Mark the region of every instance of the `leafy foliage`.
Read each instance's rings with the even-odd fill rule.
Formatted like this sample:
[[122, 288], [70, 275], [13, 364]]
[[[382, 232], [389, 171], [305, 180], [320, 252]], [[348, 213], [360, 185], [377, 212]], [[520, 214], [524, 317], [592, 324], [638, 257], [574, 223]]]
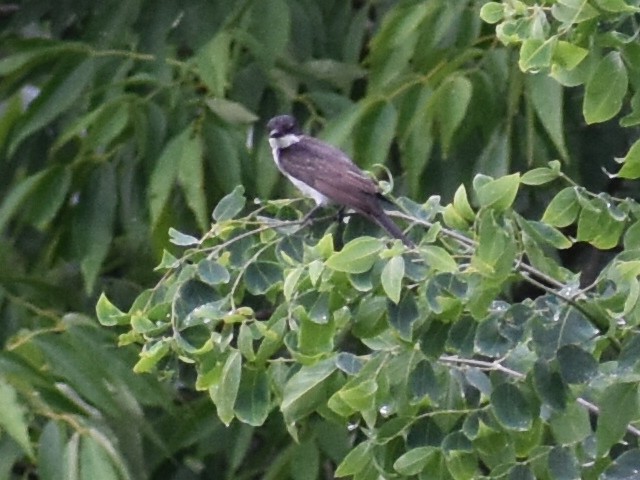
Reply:
[[[637, 178], [639, 157], [635, 129], [636, 122], [638, 57], [634, 21], [638, 2], [618, 0], [559, 1], [393, 0], [195, 0], [168, 2], [105, 0], [101, 2], [17, 2], [0, 4], [0, 375], [0, 476], [56, 478], [202, 478], [223, 473], [229, 477], [316, 478], [319, 471], [374, 476], [376, 464], [405, 477], [426, 468], [433, 477], [446, 468], [459, 479], [474, 474], [479, 451], [498, 462], [505, 436], [479, 426], [484, 435], [470, 446], [463, 430], [438, 446], [406, 434], [411, 428], [435, 439], [429, 414], [415, 426], [392, 420], [377, 444], [355, 421], [390, 390], [378, 378], [399, 379], [410, 366], [413, 410], [438, 397], [451, 364], [475, 382], [483, 397], [476, 407], [495, 416], [499, 433], [523, 424], [558, 441], [542, 453], [550, 476], [573, 477], [604, 469], [610, 479], [632, 475], [638, 456], [633, 444], [620, 456], [619, 432], [633, 435], [633, 380], [604, 391], [593, 386], [610, 359], [632, 372], [637, 356], [633, 334], [637, 289], [634, 262], [639, 235], [634, 202], [614, 198], [637, 194], [619, 179]], [[334, 252], [324, 224], [297, 231], [298, 207], [288, 201], [264, 203], [260, 219], [245, 199], [288, 197], [264, 141], [263, 122], [272, 115], [291, 111], [313, 132], [348, 151], [363, 168], [383, 164], [394, 174], [397, 190], [420, 203], [401, 203], [416, 238], [423, 238], [419, 255], [379, 241], [379, 235], [354, 217], [347, 228], [345, 248]], [[604, 249], [609, 262], [598, 290], [600, 310], [583, 315], [615, 327], [595, 345], [571, 341], [554, 355], [541, 347], [559, 331], [534, 330], [545, 361], [523, 379], [514, 374], [525, 368], [492, 373], [490, 386], [464, 362], [447, 363], [438, 344], [469, 361], [489, 362], [484, 356], [471, 358], [476, 339], [502, 332], [488, 352], [512, 351], [497, 319], [476, 330], [490, 297], [516, 302], [507, 284], [532, 269], [572, 286], [567, 260], [583, 270], [601, 268], [567, 251], [576, 238]], [[368, 352], [383, 352], [383, 345], [370, 342], [385, 330], [406, 347], [425, 329], [427, 307], [442, 319], [409, 363], [380, 361], [382, 376], [364, 379]], [[180, 287], [168, 303], [148, 312], [133, 301], [159, 280], [152, 267], [159, 262], [164, 281]], [[266, 229], [230, 243], [229, 256], [204, 261], [199, 252], [259, 226]], [[288, 415], [295, 417], [299, 443], [292, 443], [274, 411], [285, 395]], [[552, 422], [535, 420], [536, 395], [566, 415]], [[609, 190], [596, 196], [570, 182], [563, 190], [523, 188], [566, 178], [565, 172], [592, 191]], [[118, 336], [93, 320], [95, 302], [102, 323], [131, 330], [128, 348], [113, 348]], [[158, 330], [168, 314], [181, 319], [176, 341]], [[571, 401], [586, 382], [595, 392], [587, 411]], [[201, 379], [191, 360], [219, 353], [227, 340], [226, 354], [199, 368], [211, 375]], [[192, 392], [195, 387], [209, 390], [221, 419], [213, 421], [210, 400]], [[222, 315], [215, 339], [201, 343], [212, 327], [203, 320]], [[227, 318], [229, 290], [235, 282], [237, 317]], [[325, 409], [317, 399], [340, 390], [353, 378], [351, 385]], [[336, 303], [349, 292], [358, 311], [337, 310]], [[274, 315], [302, 321], [280, 322], [263, 331], [256, 328]], [[214, 204], [213, 220], [228, 229], [206, 237]], [[510, 467], [515, 477], [540, 462], [532, 461]], [[353, 409], [352, 434], [337, 415]], [[296, 312], [270, 311], [283, 298]], [[313, 289], [341, 279], [335, 293]], [[420, 202], [434, 191], [453, 202], [442, 206], [436, 197]], [[439, 280], [423, 285], [414, 279], [437, 273]], [[145, 314], [131, 315], [116, 308], [133, 305]], [[163, 375], [131, 375], [133, 364], [138, 372], [157, 370]], [[614, 183], [601, 174], [601, 167], [618, 174]], [[170, 298], [170, 292], [158, 292], [147, 301]], [[518, 388], [500, 387], [501, 374]], [[536, 279], [557, 292], [566, 287]], [[289, 355], [276, 370], [271, 359]], [[410, 302], [419, 284], [425, 296]], [[608, 342], [621, 344], [620, 353], [610, 351]], [[506, 391], [518, 408], [501, 401]], [[617, 396], [627, 400], [618, 416]], [[399, 438], [413, 441], [405, 453]], [[446, 338], [465, 338], [452, 348]], [[591, 454], [599, 459], [585, 472]], [[420, 222], [437, 222], [423, 232]], [[520, 457], [522, 438], [512, 450]], [[204, 300], [207, 308], [191, 315]]]
[[[159, 267], [164, 274], [159, 284], [141, 294], [126, 313], [120, 311], [103, 295], [96, 310], [103, 325], [126, 324], [130, 329], [120, 336], [120, 344], [138, 344], [141, 348], [137, 371], [164, 371], [177, 357], [195, 367], [195, 389], [207, 391], [223, 424], [235, 419], [259, 427], [278, 409], [291, 436], [301, 442], [317, 441], [318, 424], [339, 425], [350, 437], [352, 448], [339, 464], [335, 475], [362, 478], [420, 475], [429, 478], [466, 478], [525, 475], [531, 478], [555, 478], [560, 468], [570, 468], [580, 478], [617, 478], [617, 458], [623, 450], [633, 468], [640, 432], [632, 423], [640, 418], [637, 365], [638, 263], [632, 250], [616, 255], [592, 284], [580, 286], [578, 276], [560, 265], [555, 252], [582, 241], [607, 249], [630, 237], [640, 223], [638, 204], [629, 199], [604, 198], [571, 185], [557, 193], [539, 222], [525, 219], [512, 209], [518, 190], [528, 183], [541, 188], [554, 179], [572, 184], [556, 163], [523, 174], [498, 178], [476, 176], [473, 193], [479, 207], [473, 211], [464, 191], [457, 195], [457, 202], [443, 207], [435, 197], [423, 204], [398, 199], [415, 240], [422, 239], [415, 250], [409, 251], [397, 241], [354, 235], [353, 218], [346, 228], [344, 248], [336, 251], [342, 235], [333, 222], [317, 218], [309, 228], [292, 202], [269, 202], [239, 218], [226, 214], [201, 238], [185, 242], [185, 236], [174, 231], [172, 241], [186, 248], [180, 257], [168, 256]], [[222, 200], [221, 209], [239, 215], [244, 202], [237, 190]], [[512, 290], [516, 282], [528, 282], [540, 291], [535, 298], [518, 299]], [[555, 227], [575, 224], [579, 236], [572, 240]], [[456, 213], [456, 231], [446, 224], [452, 211]]]

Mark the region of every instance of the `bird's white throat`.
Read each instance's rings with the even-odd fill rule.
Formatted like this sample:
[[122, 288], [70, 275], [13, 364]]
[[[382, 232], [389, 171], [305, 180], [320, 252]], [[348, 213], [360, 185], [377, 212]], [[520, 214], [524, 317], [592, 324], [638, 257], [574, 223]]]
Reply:
[[280, 137], [270, 137], [269, 140], [270, 146], [274, 149], [278, 148], [283, 149], [288, 147], [294, 144], [299, 142], [301, 140], [301, 136], [291, 133], [284, 135]]

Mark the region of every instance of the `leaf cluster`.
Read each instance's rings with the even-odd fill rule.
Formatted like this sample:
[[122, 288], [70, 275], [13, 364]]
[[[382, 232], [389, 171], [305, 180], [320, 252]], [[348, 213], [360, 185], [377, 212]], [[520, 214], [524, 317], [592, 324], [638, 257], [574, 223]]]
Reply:
[[[167, 252], [158, 268], [164, 275], [157, 285], [141, 294], [126, 313], [101, 296], [96, 315], [104, 325], [127, 327], [119, 342], [140, 347], [136, 372], [167, 371], [176, 357], [195, 369], [194, 388], [208, 393], [220, 420], [228, 425], [234, 420], [259, 427], [278, 409], [289, 434], [302, 443], [317, 442], [319, 422], [349, 430], [353, 449], [337, 465], [335, 476], [447, 478], [505, 477], [556, 478], [562, 470], [582, 478], [619, 478], [619, 469], [638, 468], [638, 364], [638, 268], [634, 253], [640, 213], [635, 201], [604, 198], [574, 186], [555, 162], [546, 167], [495, 179], [479, 175], [474, 182], [471, 202], [462, 186], [451, 204], [442, 205], [436, 196], [421, 205], [400, 197], [401, 217], [419, 246], [409, 251], [398, 241], [358, 234], [357, 218], [351, 219], [344, 233], [345, 246], [337, 250], [342, 234], [333, 222], [320, 218], [309, 227], [292, 201], [269, 202], [248, 211], [241, 187], [225, 197], [215, 211], [212, 229], [200, 239], [171, 230], [171, 242], [186, 248], [179, 257]], [[624, 239], [625, 250], [614, 257], [592, 285], [579, 285], [579, 275], [561, 267], [556, 253], [580, 241], [607, 249]], [[541, 188], [553, 181], [570, 183], [552, 199], [540, 221], [527, 220], [512, 209], [520, 188]], [[537, 287], [537, 296], [517, 299], [512, 288], [521, 281]], [[575, 224], [579, 235], [573, 239], [557, 228]]]

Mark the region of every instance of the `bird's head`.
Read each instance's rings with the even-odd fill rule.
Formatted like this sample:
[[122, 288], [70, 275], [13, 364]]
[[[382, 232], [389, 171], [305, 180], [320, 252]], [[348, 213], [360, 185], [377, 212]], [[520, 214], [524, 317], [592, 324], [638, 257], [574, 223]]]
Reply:
[[298, 136], [302, 133], [294, 117], [290, 115], [281, 115], [271, 118], [266, 126], [269, 133], [269, 137], [275, 139], [284, 137], [288, 135], [293, 135]]

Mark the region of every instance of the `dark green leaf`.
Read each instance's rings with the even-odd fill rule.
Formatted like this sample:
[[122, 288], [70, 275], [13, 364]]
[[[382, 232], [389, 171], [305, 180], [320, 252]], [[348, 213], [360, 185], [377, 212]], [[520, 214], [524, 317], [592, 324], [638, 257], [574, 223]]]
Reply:
[[533, 420], [533, 412], [531, 406], [525, 397], [515, 385], [510, 383], [504, 383], [495, 387], [491, 395], [491, 405], [498, 421], [503, 427], [510, 430], [525, 431], [531, 428]]
[[453, 76], [448, 79], [441, 85], [436, 93], [437, 103], [436, 109], [438, 116], [442, 146], [445, 156], [449, 152], [453, 136], [465, 117], [472, 95], [472, 84], [466, 77], [458, 76]]
[[328, 359], [309, 366], [304, 366], [288, 380], [284, 388], [282, 402], [280, 406], [286, 422], [289, 425], [313, 411], [321, 402], [326, 401], [327, 395], [326, 388], [326, 382], [329, 377], [336, 369], [334, 359]]
[[253, 426], [259, 426], [263, 424], [266, 419], [271, 408], [270, 394], [268, 376], [264, 370], [243, 369], [240, 383], [234, 409], [236, 415], [239, 420]]
[[208, 229], [209, 223], [204, 186], [203, 145], [201, 135], [194, 130], [183, 142], [181, 156], [173, 161], [179, 161], [178, 176], [178, 181], [188, 205], [195, 217], [198, 225], [203, 231]]
[[380, 101], [372, 104], [366, 109], [354, 131], [354, 158], [359, 165], [363, 168], [369, 168], [377, 164], [385, 164], [392, 141], [395, 135], [397, 120], [397, 112], [392, 102], [384, 101]]
[[640, 450], [636, 449], [627, 450], [614, 460], [612, 464], [605, 470], [600, 478], [603, 480], [635, 480], [638, 476], [638, 472], [640, 472]]
[[412, 339], [413, 329], [413, 325], [419, 318], [419, 313], [415, 298], [412, 294], [406, 294], [399, 303], [400, 304], [388, 303], [389, 321], [391, 325], [398, 333], [402, 339], [409, 341]]
[[110, 249], [116, 212], [116, 204], [117, 198], [114, 194], [116, 187], [116, 177], [113, 165], [108, 163], [103, 163], [90, 174], [88, 181], [81, 193], [74, 214], [73, 224], [74, 246], [81, 259], [81, 269], [85, 282], [86, 291], [92, 291], [103, 263]]
[[561, 374], [565, 381], [570, 384], [580, 383], [584, 383], [590, 380], [597, 374], [598, 364], [593, 356], [576, 345], [567, 345], [558, 350], [557, 355]]
[[94, 58], [89, 58], [78, 63], [62, 62], [52, 73], [51, 80], [47, 83], [21, 119], [6, 150], [11, 157], [20, 143], [29, 136], [45, 126], [71, 107], [83, 93], [85, 88], [93, 78], [95, 63]]
[[280, 264], [273, 262], [263, 262], [254, 262], [249, 265], [245, 272], [245, 283], [248, 289], [252, 294], [257, 295], [264, 293], [274, 286], [274, 285], [283, 280], [282, 275], [282, 267]]
[[599, 456], [607, 454], [612, 446], [621, 440], [625, 432], [631, 421], [640, 418], [640, 405], [638, 399], [638, 387], [637, 383], [615, 383], [604, 390], [600, 396], [598, 403], [600, 410], [596, 431], [597, 452]]
[[416, 403], [422, 401], [425, 396], [429, 396], [432, 401], [436, 401], [441, 393], [439, 385], [434, 371], [430, 363], [426, 360], [422, 360], [415, 366], [409, 375], [408, 384], [413, 399]]

